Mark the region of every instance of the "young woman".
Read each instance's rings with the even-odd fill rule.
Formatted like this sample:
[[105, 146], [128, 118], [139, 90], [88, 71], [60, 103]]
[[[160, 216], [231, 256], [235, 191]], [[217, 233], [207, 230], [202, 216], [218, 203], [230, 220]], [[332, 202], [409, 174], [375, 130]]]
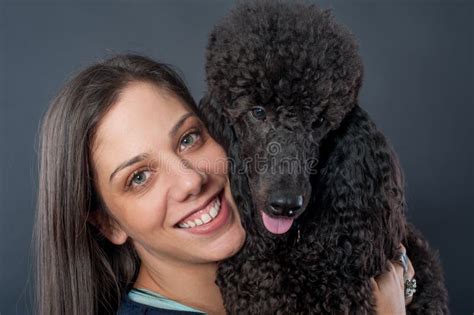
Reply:
[[[35, 230], [37, 245], [37, 314], [113, 314], [177, 314], [181, 312], [217, 314], [225, 314], [220, 292], [214, 282], [217, 262], [235, 254], [243, 244], [245, 235], [230, 189], [225, 151], [208, 135], [200, 119], [195, 103], [180, 78], [167, 66], [143, 57], [126, 55], [118, 56], [92, 66], [81, 72], [64, 87], [52, 104], [44, 119], [41, 136], [38, 212]], [[403, 283], [401, 267], [393, 265], [392, 270], [374, 280], [374, 292], [380, 312], [404, 313]]]

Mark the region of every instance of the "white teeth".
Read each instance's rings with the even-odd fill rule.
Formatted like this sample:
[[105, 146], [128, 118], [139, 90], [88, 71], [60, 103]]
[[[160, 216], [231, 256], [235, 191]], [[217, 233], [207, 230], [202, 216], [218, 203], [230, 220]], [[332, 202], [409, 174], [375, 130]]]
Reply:
[[207, 223], [211, 221], [212, 219], [209, 214], [203, 214], [201, 217], [201, 221], [205, 223]]
[[220, 201], [221, 200], [217, 199], [213, 206], [211, 208], [209, 214], [212, 218], [215, 218], [217, 215], [220, 209]]
[[217, 197], [208, 211], [210, 212], [202, 214], [200, 218], [193, 220], [186, 221], [185, 223], [180, 223], [178, 226], [181, 228], [191, 228], [205, 224], [211, 222], [218, 214], [220, 210], [221, 203], [219, 199]]
[[209, 215], [212, 217], [210, 218], [215, 218], [217, 216], [218, 212], [217, 207], [215, 206], [213, 207], [212, 207], [209, 213]]

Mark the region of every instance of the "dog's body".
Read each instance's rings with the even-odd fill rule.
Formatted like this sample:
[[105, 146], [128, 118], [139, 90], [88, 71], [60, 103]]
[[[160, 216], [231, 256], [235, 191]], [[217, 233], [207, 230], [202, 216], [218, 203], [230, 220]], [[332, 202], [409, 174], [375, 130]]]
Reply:
[[[235, 168], [231, 177], [232, 187], [247, 233], [246, 245], [238, 254], [220, 265], [217, 282], [222, 291], [227, 311], [232, 314], [338, 314], [373, 314], [374, 306], [369, 279], [386, 270], [386, 261], [396, 259], [399, 244], [404, 243], [415, 268], [418, 290], [408, 309], [409, 313], [430, 314], [447, 313], [447, 296], [438, 259], [415, 229], [406, 223], [402, 173], [395, 154], [382, 134], [358, 104], [357, 97], [362, 80], [362, 66], [355, 41], [350, 33], [335, 23], [329, 13], [304, 4], [273, 1], [259, 1], [240, 4], [210, 35], [206, 68], [209, 90], [201, 103], [203, 115], [212, 135], [226, 148]], [[239, 174], [244, 168], [247, 176]]]

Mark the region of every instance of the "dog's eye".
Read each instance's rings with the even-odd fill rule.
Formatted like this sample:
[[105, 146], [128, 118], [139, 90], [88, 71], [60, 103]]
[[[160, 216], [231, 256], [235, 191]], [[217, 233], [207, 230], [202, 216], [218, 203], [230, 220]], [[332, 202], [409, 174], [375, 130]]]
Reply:
[[325, 119], [324, 117], [321, 117], [317, 119], [312, 123], [312, 128], [317, 128], [319, 127], [324, 123]]
[[264, 108], [260, 107], [254, 107], [251, 112], [254, 117], [259, 120], [264, 120], [266, 117], [266, 113]]

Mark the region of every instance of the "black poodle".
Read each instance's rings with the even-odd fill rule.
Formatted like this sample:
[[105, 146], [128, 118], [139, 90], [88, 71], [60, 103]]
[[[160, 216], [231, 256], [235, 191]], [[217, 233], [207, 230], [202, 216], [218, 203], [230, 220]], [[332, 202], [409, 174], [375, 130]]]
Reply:
[[299, 2], [269, 1], [254, 1], [240, 3], [212, 32], [209, 39], [206, 64], [208, 91], [201, 103], [203, 118], [207, 123], [211, 133], [226, 148], [232, 163], [232, 188], [248, 234], [244, 248], [235, 256], [220, 264], [217, 282], [222, 291], [227, 312], [233, 314], [374, 314], [374, 301], [369, 279], [387, 270], [387, 261], [396, 259], [400, 242], [404, 244], [414, 265], [418, 286], [413, 301], [407, 309], [410, 314], [448, 314], [447, 296], [439, 260], [423, 238], [404, 218], [405, 204], [402, 173], [395, 154], [385, 138], [358, 103], [358, 94], [362, 81], [363, 70], [355, 39], [348, 30], [335, 22], [329, 12], [320, 10], [316, 6]]

